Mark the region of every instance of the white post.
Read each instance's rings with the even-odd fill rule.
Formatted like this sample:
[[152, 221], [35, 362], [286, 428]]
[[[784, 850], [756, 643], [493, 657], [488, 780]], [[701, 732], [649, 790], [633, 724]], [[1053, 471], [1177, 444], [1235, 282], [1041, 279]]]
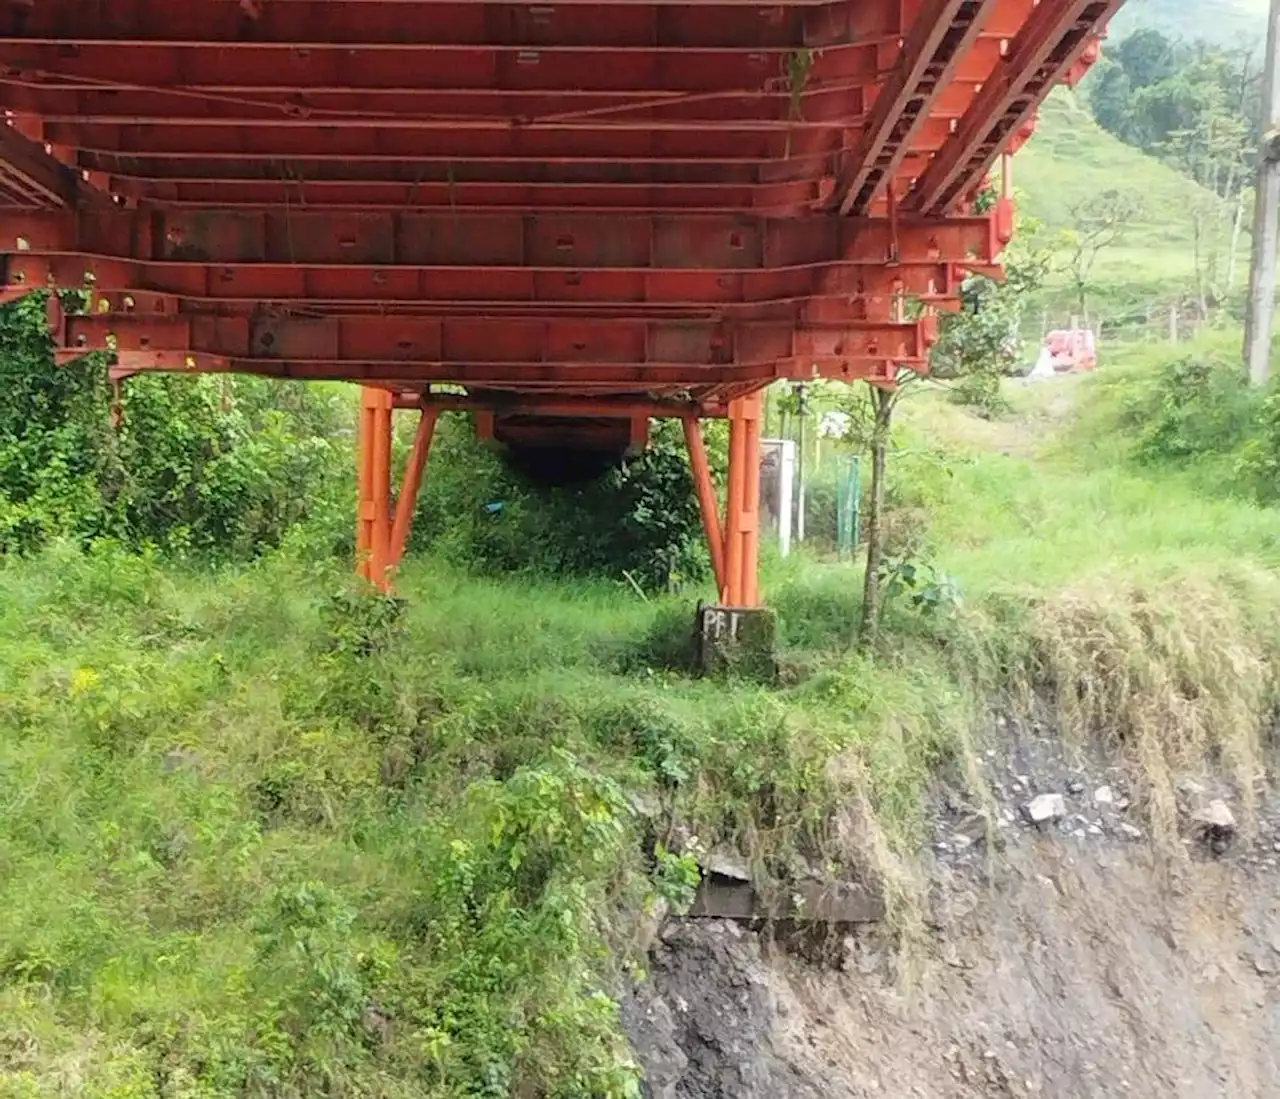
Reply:
[[1280, 0], [1271, 0], [1263, 84], [1263, 104], [1262, 137], [1257, 175], [1251, 270], [1245, 332], [1245, 357], [1253, 385], [1264, 385], [1270, 377], [1270, 346], [1277, 280], [1277, 248], [1280, 243], [1280, 64], [1276, 55], [1280, 44]]
[[788, 556], [791, 544], [792, 527], [793, 484], [795, 476], [796, 458], [794, 441], [784, 438], [779, 443], [778, 537], [780, 554], [784, 557]]

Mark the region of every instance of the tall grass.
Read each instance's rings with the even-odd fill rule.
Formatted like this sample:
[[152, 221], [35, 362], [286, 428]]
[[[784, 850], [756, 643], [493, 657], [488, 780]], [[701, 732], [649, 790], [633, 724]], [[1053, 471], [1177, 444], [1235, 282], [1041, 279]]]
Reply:
[[1235, 778], [1246, 815], [1267, 755], [1262, 730], [1277, 701], [1275, 512], [1229, 494], [1211, 495], [1192, 469], [1138, 461], [1114, 427], [1129, 407], [1103, 379], [1014, 391], [1014, 417], [992, 425], [930, 396], [905, 407], [893, 499], [917, 526], [912, 549], [959, 581], [964, 602], [923, 610], [891, 602], [882, 650], [860, 655], [850, 646], [859, 609], [855, 568], [769, 559], [765, 587], [780, 618], [785, 685], [701, 681], [668, 669], [692, 610], [680, 600], [643, 601], [621, 584], [480, 581], [434, 560], [411, 560], [395, 600], [352, 595], [344, 564], [276, 555], [244, 569], [188, 573], [106, 548], [88, 556], [63, 548], [0, 565], [0, 1066], [0, 1096], [210, 1099], [248, 1095], [629, 1097], [637, 1088], [612, 997], [639, 943], [644, 912], [688, 897], [686, 849], [737, 845], [768, 883], [813, 870], [874, 879], [904, 934], [921, 925], [924, 795], [940, 766], [957, 768], [979, 802], [989, 707], [1048, 703], [1065, 736], [1104, 739], [1131, 762], [1161, 840], [1174, 837], [1173, 785], [1183, 772], [1220, 764]]

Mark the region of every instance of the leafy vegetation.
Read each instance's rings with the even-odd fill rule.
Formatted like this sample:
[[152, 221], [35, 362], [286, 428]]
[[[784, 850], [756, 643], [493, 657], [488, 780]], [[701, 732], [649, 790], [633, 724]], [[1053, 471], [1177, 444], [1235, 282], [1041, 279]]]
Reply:
[[83, 543], [108, 537], [133, 548], [152, 547], [171, 553], [242, 559], [278, 545], [301, 520], [331, 518], [349, 462], [342, 438], [351, 436], [349, 405], [336, 390], [275, 383], [255, 378], [146, 376], [130, 381], [123, 391], [112, 423], [112, 398], [103, 363], [94, 357], [55, 367], [41, 296], [35, 295], [0, 309], [0, 368], [4, 382], [0, 397], [0, 552], [26, 552], [62, 535]]
[[[248, 565], [176, 565], [101, 544], [87, 552], [63, 541], [0, 566], [0, 905], [0, 1095], [153, 1098], [300, 1094], [589, 1097], [637, 1095], [636, 1074], [620, 1036], [615, 994], [642, 959], [646, 910], [687, 903], [698, 878], [693, 853], [725, 842], [746, 852], [763, 881], [780, 885], [809, 864], [879, 882], [901, 933], [920, 928], [921, 892], [913, 856], [924, 835], [924, 793], [940, 767], [975, 785], [985, 714], [1039, 697], [1053, 703], [1066, 735], [1109, 737], [1143, 776], [1152, 823], [1168, 838], [1171, 783], [1214, 756], [1226, 760], [1246, 793], [1259, 765], [1263, 719], [1276, 704], [1279, 537], [1273, 511], [1256, 503], [1242, 477], [1235, 495], [1207, 491], [1195, 461], [1236, 463], [1271, 444], [1267, 428], [1252, 416], [1228, 454], [1195, 420], [1235, 425], [1238, 390], [1188, 366], [1138, 361], [1115, 377], [1007, 387], [1009, 415], [983, 418], [928, 387], [902, 404], [889, 465], [888, 522], [910, 522], [915, 535], [888, 562], [883, 632], [873, 651], [854, 649], [861, 603], [849, 567], [773, 561], [765, 583], [780, 620], [785, 686], [703, 682], [662, 670], [689, 621], [688, 597], [642, 600], [613, 583], [477, 579], [429, 555], [410, 558], [396, 599], [351, 591], [343, 559], [330, 566], [288, 544]], [[1176, 371], [1204, 412], [1168, 407], [1167, 371]]]
[[[419, 550], [430, 550], [462, 567], [497, 575], [523, 570], [545, 575], [630, 577], [646, 591], [663, 591], [703, 580], [710, 570], [680, 424], [670, 421], [655, 423], [650, 448], [600, 476], [580, 483], [556, 484], [538, 480], [474, 439], [468, 417], [447, 417], [439, 429], [430, 468], [415, 520], [411, 546]], [[726, 446], [725, 431], [708, 431], [710, 452], [722, 469]]]

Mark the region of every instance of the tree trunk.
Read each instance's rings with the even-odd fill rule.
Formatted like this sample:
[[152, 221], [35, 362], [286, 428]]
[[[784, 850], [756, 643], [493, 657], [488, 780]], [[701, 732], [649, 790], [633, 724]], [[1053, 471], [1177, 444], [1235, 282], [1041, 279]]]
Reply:
[[867, 551], [863, 593], [863, 601], [859, 631], [859, 644], [864, 650], [873, 647], [877, 637], [881, 614], [880, 573], [884, 555], [884, 533], [883, 520], [887, 451], [896, 392], [874, 388], [871, 397], [874, 410], [874, 427], [871, 446], [872, 465], [869, 504], [866, 513]]
[[1197, 210], [1193, 214], [1193, 260], [1196, 280], [1199, 311], [1202, 323], [1207, 323], [1209, 319], [1208, 297], [1206, 284], [1207, 276], [1204, 265], [1204, 228], [1202, 212]]
[[1242, 230], [1244, 206], [1244, 196], [1242, 190], [1237, 195], [1230, 239], [1227, 278], [1227, 292], [1234, 291], [1237, 262], [1238, 245]]

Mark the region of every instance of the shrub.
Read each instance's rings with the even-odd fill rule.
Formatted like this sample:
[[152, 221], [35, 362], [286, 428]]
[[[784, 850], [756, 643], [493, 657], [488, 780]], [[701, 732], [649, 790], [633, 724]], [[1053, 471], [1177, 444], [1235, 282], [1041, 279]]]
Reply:
[[214, 557], [248, 557], [280, 544], [290, 530], [339, 495], [347, 462], [339, 441], [350, 419], [346, 401], [331, 389], [232, 376], [142, 376], [123, 385], [116, 427], [103, 356], [89, 356], [64, 366], [55, 366], [41, 295], [32, 295], [0, 310], [0, 357], [5, 381], [0, 390], [0, 552], [27, 552], [61, 535], [85, 544], [108, 536], [136, 549], [144, 545]]
[[1229, 454], [1239, 446], [1250, 429], [1255, 400], [1241, 366], [1213, 356], [1186, 356], [1169, 361], [1155, 376], [1151, 383], [1131, 398], [1127, 415], [1131, 425], [1140, 428], [1134, 455], [1145, 464], [1180, 463], [1203, 457]]
[[1280, 501], [1280, 392], [1273, 391], [1262, 400], [1258, 409], [1252, 434], [1242, 448], [1236, 463], [1236, 472], [1242, 482], [1261, 503], [1274, 504]]
[[620, 580], [625, 572], [644, 588], [657, 591], [702, 579], [709, 571], [701, 523], [679, 425], [665, 420], [654, 425], [651, 447], [586, 484], [554, 485], [537, 482], [503, 459], [501, 453], [474, 440], [467, 420], [447, 418], [441, 424], [415, 521], [413, 546], [434, 550], [454, 563], [486, 573], [526, 570], [561, 576], [603, 575]]

